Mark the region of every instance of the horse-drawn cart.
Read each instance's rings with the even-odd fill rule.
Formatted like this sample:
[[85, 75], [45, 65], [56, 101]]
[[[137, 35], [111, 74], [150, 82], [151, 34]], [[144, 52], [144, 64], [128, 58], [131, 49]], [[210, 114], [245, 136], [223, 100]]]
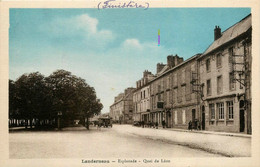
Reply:
[[108, 117], [100, 117], [99, 119], [98, 117], [99, 126], [102, 127], [102, 126], [105, 127], [109, 127], [109, 125], [112, 129], [112, 118]]

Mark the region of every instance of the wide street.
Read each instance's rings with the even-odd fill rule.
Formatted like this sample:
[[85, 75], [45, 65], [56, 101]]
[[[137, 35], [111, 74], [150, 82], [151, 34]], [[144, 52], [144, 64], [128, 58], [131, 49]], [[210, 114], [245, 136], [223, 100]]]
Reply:
[[[59, 132], [57, 131], [40, 131], [36, 132], [24, 131], [15, 131], [9, 133], [9, 153], [11, 159], [21, 159], [44, 158], [138, 158], [143, 157], [148, 158], [161, 157], [165, 158], [182, 157], [216, 157], [223, 156], [220, 154], [215, 154], [199, 149], [195, 149], [186, 146], [182, 146], [177, 143], [173, 143], [162, 140], [155, 140], [151, 138], [140, 135], [134, 135], [133, 131], [165, 131], [164, 130], [141, 128], [133, 127], [129, 125], [114, 125], [113, 128], [102, 128], [99, 130], [95, 127], [91, 127], [89, 131], [82, 127], [70, 128], [66, 128]], [[127, 130], [132, 132], [126, 134]]]

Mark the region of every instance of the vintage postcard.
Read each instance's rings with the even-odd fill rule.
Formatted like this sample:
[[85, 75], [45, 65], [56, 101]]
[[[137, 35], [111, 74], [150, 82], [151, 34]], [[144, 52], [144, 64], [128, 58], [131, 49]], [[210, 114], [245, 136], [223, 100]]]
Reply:
[[0, 37], [1, 85], [0, 89], [1, 109], [1, 165], [6, 166], [125, 166], [234, 166], [238, 167], [259, 166], [259, 107], [258, 103], [259, 81], [259, 0], [240, 1], [192, 0], [161, 1], [141, 0], [136, 1], [102, 0], [98, 1], [56, 1], [52, 2], [36, 1], [0, 1]]

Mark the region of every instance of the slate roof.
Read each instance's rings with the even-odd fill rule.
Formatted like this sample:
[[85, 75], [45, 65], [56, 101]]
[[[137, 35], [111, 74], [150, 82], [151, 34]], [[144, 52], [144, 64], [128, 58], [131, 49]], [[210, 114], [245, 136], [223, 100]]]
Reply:
[[223, 32], [222, 31], [222, 36], [218, 39], [213, 42], [207, 49], [203, 54], [202, 57], [205, 55], [206, 55], [215, 50], [224, 44], [225, 44], [230, 41], [241, 35], [249, 30], [252, 26], [252, 17], [250, 13], [248, 16], [247, 16], [239, 22], [229, 28]]

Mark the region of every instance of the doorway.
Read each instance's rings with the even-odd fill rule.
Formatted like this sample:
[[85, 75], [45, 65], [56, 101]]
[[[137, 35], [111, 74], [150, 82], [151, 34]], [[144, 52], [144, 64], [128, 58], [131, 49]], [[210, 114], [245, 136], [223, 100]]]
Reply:
[[172, 121], [171, 117], [171, 113], [172, 112], [168, 111], [166, 113], [166, 126], [167, 128], [171, 128], [172, 124], [171, 119]]
[[193, 129], [195, 126], [195, 122], [196, 110], [194, 109], [192, 109], [192, 125]]
[[202, 130], [205, 130], [205, 106], [203, 104], [202, 109]]
[[240, 114], [240, 132], [244, 132], [245, 128], [245, 124], [244, 109], [244, 102], [242, 99], [239, 104], [240, 108], [239, 106], [240, 110], [239, 114], [240, 112], [239, 116]]
[[195, 120], [196, 110], [194, 109], [192, 109], [192, 122], [196, 121]]

